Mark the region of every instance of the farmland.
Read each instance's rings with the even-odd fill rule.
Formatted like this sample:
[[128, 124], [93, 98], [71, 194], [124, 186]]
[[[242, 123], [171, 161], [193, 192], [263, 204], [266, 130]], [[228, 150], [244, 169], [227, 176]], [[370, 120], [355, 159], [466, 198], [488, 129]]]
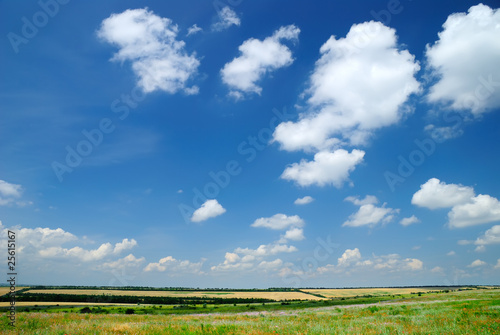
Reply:
[[287, 291], [283, 292], [251, 291], [149, 291], [117, 290], [82, 289], [58, 289], [36, 290], [27, 290], [26, 293], [37, 294], [61, 294], [84, 295], [107, 295], [130, 296], [168, 297], [183, 297], [188, 298], [197, 297], [208, 298], [212, 297], [244, 299], [265, 299], [277, 301], [284, 300], [321, 300], [326, 299], [301, 292], [291, 292]]
[[[162, 305], [115, 305], [109, 304], [90, 307], [73, 307], [63, 304], [47, 307], [40, 306], [27, 309], [19, 308], [17, 318], [15, 331], [8, 326], [6, 318], [2, 318], [0, 329], [1, 334], [195, 334], [383, 334], [395, 334], [421, 333], [430, 334], [496, 334], [500, 332], [500, 288], [469, 288], [452, 291], [446, 290], [417, 294], [415, 292], [425, 292], [424, 288], [414, 288], [408, 293], [385, 289], [385, 292], [391, 292], [390, 296], [375, 296], [381, 294], [379, 289], [364, 289], [360, 291], [351, 291], [351, 295], [355, 293], [359, 296], [320, 300], [250, 304], [171, 306]], [[360, 297], [360, 293], [365, 293], [372, 297]], [[329, 290], [331, 294], [337, 291]]]

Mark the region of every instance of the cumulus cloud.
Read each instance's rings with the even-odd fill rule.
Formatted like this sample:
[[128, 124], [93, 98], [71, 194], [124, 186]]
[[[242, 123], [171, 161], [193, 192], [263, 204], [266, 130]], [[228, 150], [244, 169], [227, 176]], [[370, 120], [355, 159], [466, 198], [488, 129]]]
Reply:
[[281, 253], [287, 253], [294, 252], [298, 250], [296, 247], [292, 246], [285, 245], [285, 244], [274, 243], [272, 244], [264, 245], [260, 245], [257, 249], [243, 248], [237, 248], [234, 252], [238, 254], [248, 255], [258, 257], [264, 257]]
[[219, 20], [212, 25], [212, 30], [215, 31], [221, 31], [226, 29], [232, 26], [232, 25], [239, 26], [240, 26], [241, 22], [240, 18], [238, 16], [229, 6], [225, 6], [219, 11], [218, 12]]
[[324, 151], [316, 153], [312, 161], [301, 160], [301, 163], [294, 163], [287, 167], [280, 177], [287, 180], [294, 181], [301, 186], [308, 186], [315, 185], [319, 186], [332, 185], [338, 188], [342, 187], [345, 182], [349, 180], [349, 174], [354, 170], [356, 166], [362, 162], [365, 152], [360, 150], [355, 149], [349, 152], [343, 149], [339, 149], [332, 152]]
[[114, 254], [119, 254], [123, 251], [126, 250], [131, 249], [137, 245], [137, 243], [135, 239], [132, 239], [130, 240], [126, 238], [127, 239], [123, 239], [123, 241], [116, 244], [113, 251]]
[[189, 56], [185, 50], [185, 42], [177, 40], [178, 28], [170, 19], [157, 16], [146, 8], [142, 9], [130, 9], [118, 14], [113, 14], [102, 22], [97, 34], [103, 40], [118, 47], [119, 51], [113, 56], [112, 60], [121, 62], [128, 61], [132, 62], [132, 68], [138, 79], [138, 86], [146, 93], [160, 90], [173, 94], [179, 91], [183, 91], [187, 94], [194, 94], [198, 92], [198, 86], [187, 87], [187, 83], [196, 73], [200, 63], [194, 54]]
[[19, 231], [19, 238], [22, 244], [21, 245], [22, 250], [26, 248], [35, 250], [54, 246], [59, 246], [66, 243], [78, 240], [76, 236], [60, 228], [53, 229], [49, 228], [36, 227], [38, 228], [21, 228]]
[[473, 268], [484, 266], [488, 264], [487, 263], [483, 261], [482, 261], [479, 259], [478, 259], [474, 261], [469, 265], [467, 266]]
[[451, 207], [469, 202], [474, 195], [474, 191], [472, 187], [468, 187], [454, 184], [447, 184], [436, 178], [431, 178], [424, 184], [420, 186], [420, 190], [415, 193], [412, 198], [411, 203], [418, 206], [431, 209], [446, 208]]
[[386, 208], [386, 203], [384, 203], [381, 208], [374, 205], [379, 201], [373, 196], [368, 196], [361, 200], [355, 197], [348, 197], [344, 200], [352, 202], [355, 204], [361, 205], [357, 212], [349, 216], [349, 220], [345, 221], [342, 226], [356, 227], [365, 226], [369, 226], [371, 227], [376, 225], [379, 223], [386, 223], [392, 221], [394, 217], [394, 215], [398, 213], [399, 209]]
[[263, 261], [257, 266], [260, 268], [268, 270], [273, 269], [279, 268], [283, 265], [283, 261], [280, 259], [276, 259], [272, 261]]
[[116, 261], [106, 262], [99, 266], [100, 269], [107, 270], [112, 270], [116, 271], [121, 270], [132, 268], [136, 268], [138, 267], [145, 262], [145, 258], [144, 257], [138, 258], [133, 255], [134, 254], [130, 254]]
[[294, 204], [299, 205], [303, 205], [308, 204], [314, 201], [314, 200], [315, 199], [310, 196], [306, 196], [302, 198], [297, 198], [294, 202]]
[[449, 222], [449, 226], [452, 228], [461, 228], [481, 224], [500, 221], [500, 202], [495, 198], [488, 195], [481, 195], [471, 198], [469, 203], [454, 206], [448, 214]]
[[341, 274], [357, 272], [376, 271], [381, 271], [390, 273], [406, 271], [419, 271], [423, 270], [423, 263], [421, 260], [414, 258], [408, 258], [402, 259], [400, 255], [396, 254], [383, 255], [381, 256], [373, 255], [368, 258], [363, 258], [358, 248], [347, 249], [337, 261], [337, 265], [328, 264], [317, 269], [317, 274], [333, 273], [337, 274]]
[[338, 257], [338, 265], [341, 266], [350, 264], [350, 263], [359, 261], [361, 258], [361, 254], [358, 248], [354, 248], [356, 249], [346, 249], [345, 251], [339, 259]]
[[215, 199], [211, 199], [202, 204], [202, 206], [196, 210], [194, 212], [191, 218], [191, 222], [200, 222], [222, 215], [227, 211]]
[[39, 250], [39, 255], [45, 258], [67, 258], [80, 260], [86, 262], [97, 261], [114, 254], [118, 254], [124, 250], [130, 249], [137, 245], [137, 243], [133, 238], [132, 240], [124, 239], [122, 242], [116, 243], [114, 247], [111, 243], [104, 243], [96, 249], [85, 249], [78, 246], [71, 248], [65, 248], [58, 246], [50, 247]]
[[499, 260], [498, 258], [497, 263], [494, 267], [496, 269], [500, 269], [500, 258]]
[[170, 256], [166, 257], [162, 258], [157, 262], [147, 264], [145, 268], [144, 267], [144, 272], [150, 272], [155, 271], [160, 272], [164, 272], [168, 270], [168, 275], [173, 276], [185, 274], [194, 274], [199, 275], [204, 273], [201, 269], [205, 260], [203, 258], [200, 262], [194, 263], [187, 260], [178, 260]]
[[374, 204], [378, 203], [378, 199], [374, 196], [370, 195], [368, 195], [364, 197], [366, 198], [361, 199], [357, 196], [350, 196], [345, 198], [344, 200], [347, 201], [351, 202], [356, 205], [359, 206], [367, 205], [370, 204]]
[[278, 213], [270, 217], [263, 217], [256, 220], [251, 224], [251, 227], [260, 228], [265, 228], [273, 230], [287, 230], [278, 240], [268, 244], [261, 244], [255, 249], [246, 247], [246, 248], [239, 247], [230, 252], [226, 252], [224, 262], [211, 267], [211, 271], [247, 271], [268, 270], [273, 270], [278, 271], [284, 265], [281, 260], [277, 259], [269, 262], [265, 259], [280, 253], [291, 253], [299, 250], [293, 245], [288, 245], [288, 241], [299, 241], [305, 239], [302, 227], [306, 224], [298, 215], [290, 216]]
[[197, 33], [203, 31], [203, 29], [202, 28], [197, 26], [197, 24], [194, 24], [194, 25], [188, 28], [188, 31], [187, 36], [189, 36]]
[[310, 78], [309, 87], [306, 92], [309, 96], [307, 110], [301, 114], [297, 122], [283, 122], [276, 129], [273, 135], [274, 141], [279, 142], [283, 150], [292, 151], [302, 150], [309, 151], [320, 151], [337, 147], [346, 141], [353, 145], [365, 144], [367, 139], [374, 130], [397, 123], [410, 110], [404, 105], [410, 95], [420, 91], [420, 85], [414, 76], [420, 67], [408, 50], [398, 50], [396, 31], [378, 22], [372, 21], [353, 25], [344, 39], [333, 36], [320, 48], [320, 57]]
[[412, 204], [430, 209], [447, 208], [452, 208], [448, 213], [448, 226], [451, 228], [462, 228], [487, 223], [500, 221], [500, 202], [495, 198], [488, 195], [480, 194], [476, 196], [473, 188], [461, 185], [444, 183], [435, 178], [432, 178], [421, 186], [420, 190], [415, 193], [412, 198]]
[[296, 247], [283, 244], [279, 242], [275, 242], [270, 244], [264, 245], [264, 244], [255, 249], [247, 248], [237, 248], [232, 252], [226, 252], [224, 262], [210, 268], [213, 271], [251, 271], [257, 269], [264, 269], [269, 270], [278, 268], [282, 265], [282, 261], [277, 259], [273, 261], [265, 261], [264, 259], [267, 257], [273, 256], [279, 253], [290, 253], [298, 250]]
[[299, 228], [293, 228], [289, 230], [288, 230], [283, 237], [283, 239], [288, 240], [299, 241], [305, 239], [303, 232], [303, 229]]
[[496, 225], [486, 231], [483, 236], [477, 238], [474, 244], [481, 246], [495, 244], [500, 244], [500, 225]]
[[263, 217], [256, 220], [250, 225], [253, 227], [261, 227], [276, 230], [281, 230], [286, 229], [290, 227], [303, 227], [304, 223], [303, 219], [296, 215], [292, 216], [286, 216], [288, 215], [278, 213], [271, 217], [265, 218]]
[[477, 116], [491, 109], [500, 107], [500, 92], [499, 88], [500, 68], [497, 63], [500, 56], [500, 13], [499, 9], [494, 10], [484, 4], [480, 4], [469, 8], [468, 13], [455, 13], [449, 16], [443, 26], [443, 30], [438, 34], [439, 38], [432, 46], [428, 44], [426, 52], [427, 61], [432, 72], [439, 79], [430, 89], [427, 97], [430, 102], [438, 102], [456, 110], [468, 110]]
[[408, 226], [412, 224], [414, 224], [420, 222], [420, 221], [415, 215], [411, 215], [413, 216], [407, 218], [403, 218], [399, 223], [404, 226]]
[[420, 260], [411, 258], [407, 258], [406, 260], [405, 258], [406, 265], [410, 270], [414, 271], [423, 269], [423, 262]]
[[301, 30], [293, 25], [288, 26], [284, 26], [275, 31], [272, 36], [268, 37], [262, 41], [254, 38], [248, 39], [239, 46], [240, 56], [235, 58], [221, 69], [222, 80], [231, 90], [229, 94], [237, 99], [245, 98], [245, 94], [253, 93], [260, 94], [263, 89], [256, 83], [266, 74], [274, 71], [280, 68], [291, 65], [294, 61], [291, 50], [285, 45], [281, 43], [286, 40], [296, 41]]

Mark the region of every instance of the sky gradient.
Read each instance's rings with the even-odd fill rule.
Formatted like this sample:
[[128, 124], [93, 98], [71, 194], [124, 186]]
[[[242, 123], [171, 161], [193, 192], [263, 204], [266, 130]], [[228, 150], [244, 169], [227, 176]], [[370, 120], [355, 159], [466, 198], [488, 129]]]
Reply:
[[24, 2], [1, 1], [0, 96], [0, 250], [6, 250], [7, 230], [17, 231], [18, 283], [55, 285], [172, 286], [250, 288], [499, 284], [500, 272], [500, 129], [500, 11], [496, 2], [367, 1], [249, 1], [243, 0], [129, 1], [83, 2], [64, 0], [45, 0]]

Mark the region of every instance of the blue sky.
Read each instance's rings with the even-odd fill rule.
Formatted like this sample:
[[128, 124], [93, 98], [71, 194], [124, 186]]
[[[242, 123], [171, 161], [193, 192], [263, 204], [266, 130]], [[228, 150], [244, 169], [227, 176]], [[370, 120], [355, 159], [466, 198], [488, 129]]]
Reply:
[[24, 2], [0, 1], [1, 34], [0, 211], [3, 250], [9, 228], [17, 232], [19, 282], [28, 284], [184, 286], [203, 287], [319, 287], [478, 284], [497, 284], [500, 273], [500, 181], [498, 177], [500, 104], [500, 12], [495, 1], [438, 3], [427, 1], [231, 1], [109, 1], [102, 3], [53, 0]]

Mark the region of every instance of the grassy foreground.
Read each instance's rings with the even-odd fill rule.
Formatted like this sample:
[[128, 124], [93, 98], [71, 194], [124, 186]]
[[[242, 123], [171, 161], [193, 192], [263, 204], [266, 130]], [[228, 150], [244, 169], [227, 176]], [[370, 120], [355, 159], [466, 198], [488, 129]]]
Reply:
[[361, 305], [344, 305], [323, 307], [266, 311], [265, 310], [235, 313], [189, 314], [183, 315], [134, 315], [112, 314], [84, 314], [65, 311], [50, 312], [18, 312], [15, 330], [9, 326], [4, 313], [0, 327], [0, 333], [5, 334], [231, 334], [500, 334], [500, 289], [495, 289], [454, 292], [443, 294], [432, 294], [384, 303]]

